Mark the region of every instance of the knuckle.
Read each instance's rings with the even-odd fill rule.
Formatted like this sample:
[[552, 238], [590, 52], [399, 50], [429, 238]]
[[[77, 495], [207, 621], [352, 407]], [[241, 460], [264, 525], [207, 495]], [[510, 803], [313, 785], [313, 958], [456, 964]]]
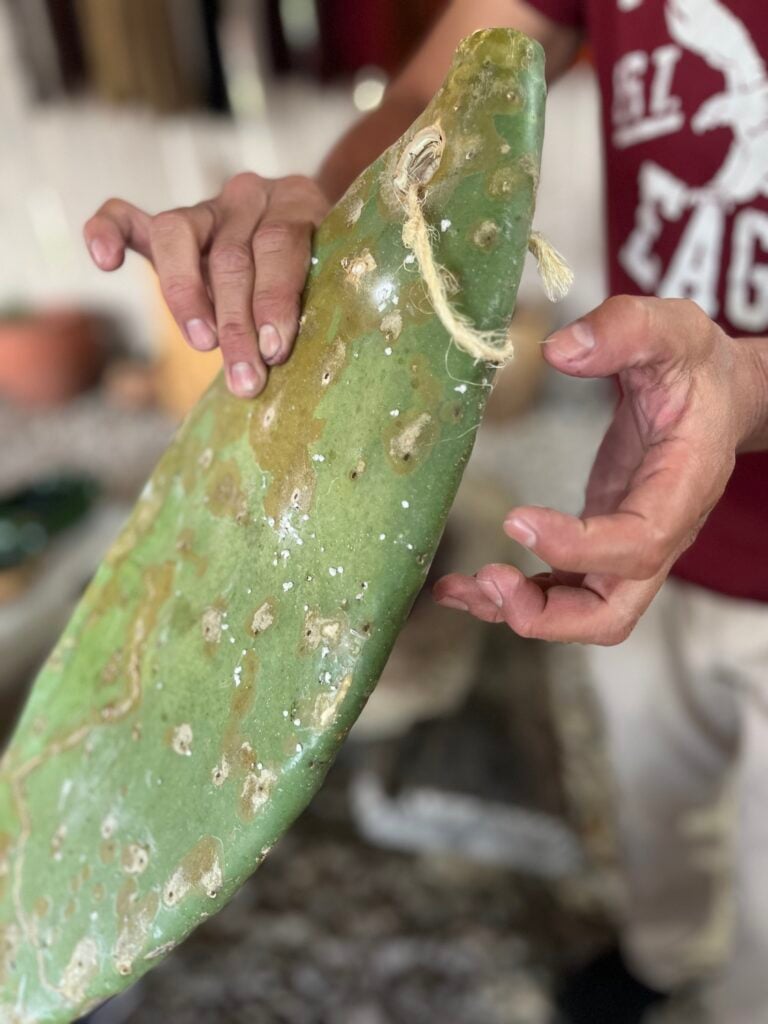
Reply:
[[161, 212], [152, 218], [150, 224], [150, 236], [165, 237], [183, 232], [186, 233], [189, 231], [189, 221], [187, 216], [182, 210], [176, 209]]
[[299, 191], [307, 196], [314, 198], [325, 198], [322, 190], [317, 182], [313, 179], [304, 175], [289, 175], [284, 180], [285, 186], [293, 190]]
[[608, 647], [618, 646], [628, 639], [635, 627], [639, 619], [639, 613], [635, 605], [629, 604], [624, 607], [613, 608], [610, 620], [604, 620], [596, 630], [597, 635], [589, 641], [599, 646]]
[[195, 281], [189, 277], [179, 276], [170, 276], [163, 284], [163, 293], [170, 306], [178, 307], [187, 305], [198, 298], [198, 289]]
[[248, 246], [242, 243], [230, 241], [219, 245], [215, 245], [211, 251], [209, 262], [212, 273], [223, 276], [249, 274], [252, 269], [252, 258]]
[[265, 314], [273, 312], [283, 315], [298, 315], [300, 296], [298, 291], [281, 287], [266, 289], [262, 288], [255, 290], [253, 298], [253, 307]]
[[125, 201], [117, 197], [110, 197], [99, 207], [98, 214], [114, 215], [122, 212], [126, 209], [127, 205]]
[[281, 180], [281, 185], [286, 188], [299, 188], [313, 191], [319, 188], [313, 179], [305, 175], [299, 174], [291, 174], [284, 176]]
[[702, 357], [710, 355], [720, 331], [713, 321], [697, 303], [690, 299], [676, 300], [683, 311], [690, 328], [690, 342], [694, 350]]
[[221, 345], [225, 347], [237, 347], [250, 346], [254, 340], [254, 332], [252, 327], [242, 320], [233, 318], [228, 318], [218, 325], [218, 332]]
[[535, 632], [532, 621], [528, 620], [517, 620], [515, 621], [507, 620], [508, 626], [519, 636], [524, 639], [535, 639]]
[[617, 321], [622, 323], [626, 328], [632, 331], [645, 332], [648, 327], [650, 316], [650, 307], [647, 299], [637, 296], [623, 294], [609, 298], [606, 303], [606, 307]]
[[603, 637], [599, 641], [599, 646], [609, 647], [618, 646], [627, 640], [633, 631], [635, 624], [635, 619], [618, 623], [607, 630]]
[[699, 305], [693, 300], [688, 297], [670, 300], [675, 303], [692, 323], [692, 324], [697, 325], [708, 323], [709, 319]]
[[284, 221], [275, 221], [264, 225], [257, 230], [253, 240], [254, 250], [262, 256], [273, 255], [279, 252], [291, 251], [295, 243], [297, 234], [297, 226]]
[[314, 198], [323, 194], [316, 182], [307, 176], [298, 174], [292, 174], [279, 179], [276, 185], [276, 192], [285, 198], [289, 196], [294, 197]]
[[226, 195], [247, 192], [253, 192], [265, 188], [265, 179], [256, 173], [251, 171], [245, 171], [232, 176], [225, 184], [221, 193]]

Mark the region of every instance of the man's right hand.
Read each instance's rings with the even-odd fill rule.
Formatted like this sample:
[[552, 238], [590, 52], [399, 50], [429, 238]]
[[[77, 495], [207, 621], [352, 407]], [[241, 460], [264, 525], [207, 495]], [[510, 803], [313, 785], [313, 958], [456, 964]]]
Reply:
[[321, 189], [311, 178], [294, 176], [271, 180], [246, 172], [231, 178], [218, 196], [191, 207], [174, 209], [152, 216], [122, 199], [109, 199], [85, 225], [84, 236], [94, 262], [104, 271], [119, 269], [129, 248], [153, 263], [166, 303], [191, 347], [203, 351], [220, 346], [230, 391], [241, 397], [254, 397], [264, 389], [269, 367], [284, 362], [290, 354], [297, 333], [301, 296], [309, 267], [312, 235], [330, 206]]

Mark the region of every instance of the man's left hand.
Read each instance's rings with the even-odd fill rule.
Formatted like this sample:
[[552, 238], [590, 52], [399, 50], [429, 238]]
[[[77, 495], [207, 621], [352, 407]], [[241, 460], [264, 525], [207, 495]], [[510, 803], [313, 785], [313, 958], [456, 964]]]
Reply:
[[544, 346], [545, 358], [557, 370], [575, 377], [618, 377], [621, 397], [594, 464], [588, 483], [584, 512], [578, 517], [531, 505], [512, 509], [503, 526], [507, 535], [539, 556], [553, 571], [528, 578], [510, 565], [488, 565], [472, 577], [450, 575], [437, 582], [434, 595], [439, 604], [467, 611], [486, 622], [505, 622], [521, 636], [557, 641], [613, 645], [625, 640], [656, 594], [678, 557], [691, 544], [722, 494], [733, 469], [737, 451], [761, 446], [768, 414], [768, 365], [764, 342], [731, 339], [693, 303], [686, 300], [615, 297], [590, 314], [554, 335]]

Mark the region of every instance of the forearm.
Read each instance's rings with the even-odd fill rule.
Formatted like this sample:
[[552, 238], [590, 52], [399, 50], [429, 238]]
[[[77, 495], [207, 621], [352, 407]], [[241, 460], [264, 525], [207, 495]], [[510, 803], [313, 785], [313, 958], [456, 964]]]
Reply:
[[761, 451], [768, 450], [768, 338], [745, 338], [737, 340], [735, 364], [736, 398], [744, 412], [739, 452]]
[[323, 163], [316, 177], [319, 184], [331, 202], [337, 201], [356, 177], [362, 171], [405, 131], [426, 106], [445, 75], [456, 47], [462, 39], [477, 30], [491, 26], [515, 28], [540, 42], [546, 51], [548, 80], [553, 81], [571, 64], [579, 48], [581, 37], [579, 32], [565, 28], [548, 19], [522, 0], [453, 0], [406, 67], [392, 84], [380, 108], [354, 126], [334, 147]]
[[316, 176], [318, 183], [330, 202], [336, 202], [360, 173], [392, 143], [397, 140], [422, 111], [424, 105], [416, 98], [386, 97], [381, 107], [358, 122], [335, 145], [323, 162]]

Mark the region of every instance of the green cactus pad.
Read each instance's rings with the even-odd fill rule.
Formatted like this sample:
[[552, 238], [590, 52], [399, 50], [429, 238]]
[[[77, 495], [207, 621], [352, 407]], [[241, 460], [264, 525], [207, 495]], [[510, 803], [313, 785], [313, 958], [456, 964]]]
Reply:
[[403, 202], [393, 181], [410, 141], [425, 128], [437, 126], [444, 141], [443, 157], [424, 186], [424, 215], [433, 229], [435, 257], [459, 283], [451, 301], [481, 330], [499, 330], [511, 317], [531, 227], [542, 139], [545, 89], [542, 48], [517, 32], [491, 29], [463, 42], [444, 86], [411, 130], [360, 177], [318, 230], [297, 350], [256, 402], [232, 399], [219, 379], [189, 416], [150, 479], [128, 523], [107, 556], [38, 679], [0, 769], [0, 1019], [6, 1024], [67, 1022], [135, 981], [232, 897], [311, 798], [373, 687], [427, 572], [474, 440], [493, 371], [456, 348], [433, 312], [418, 266], [403, 242]]

